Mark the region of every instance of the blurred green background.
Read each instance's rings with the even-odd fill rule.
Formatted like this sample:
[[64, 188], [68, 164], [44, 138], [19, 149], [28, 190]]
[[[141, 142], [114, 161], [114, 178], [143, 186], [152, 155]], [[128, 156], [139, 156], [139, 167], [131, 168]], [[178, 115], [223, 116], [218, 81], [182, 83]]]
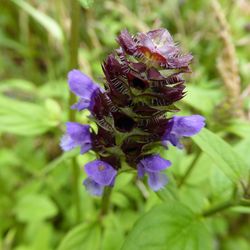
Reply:
[[[76, 221], [72, 185], [71, 158], [76, 157], [79, 168], [96, 157], [91, 153], [81, 156], [77, 150], [69, 153], [63, 153], [59, 146], [60, 139], [65, 129], [64, 124], [68, 119], [69, 103], [69, 90], [66, 82], [70, 55], [70, 0], [0, 0], [0, 192], [0, 250], [50, 250], [55, 249], [66, 250], [120, 249], [122, 243], [138, 218], [161, 200], [131, 173], [119, 176], [112, 195], [112, 210], [105, 218], [101, 232], [87, 223], [95, 220], [98, 216], [100, 200], [89, 195], [81, 183], [85, 176], [82, 170], [79, 182], [79, 188], [81, 204], [81, 221]], [[184, 114], [199, 113], [206, 117], [207, 126], [230, 144], [238, 154], [242, 156], [249, 166], [250, 131], [249, 118], [250, 100], [249, 96], [250, 68], [250, 2], [246, 0], [225, 0], [220, 2], [203, 0], [119, 0], [113, 1], [91, 0], [78, 0], [81, 6], [79, 59], [80, 69], [101, 84], [102, 74], [101, 63], [112, 50], [117, 47], [116, 37], [122, 29], [127, 28], [131, 33], [142, 32], [161, 27], [167, 28], [184, 50], [193, 54], [192, 72], [187, 79], [187, 95], [179, 104]], [[235, 187], [228, 181], [223, 173], [206, 154], [202, 153], [199, 157], [196, 169], [179, 192], [182, 202], [195, 211], [205, 208], [213, 201], [222, 201], [230, 196]], [[210, 225], [213, 236], [213, 249], [232, 250], [250, 250], [250, 208], [238, 208], [214, 217]], [[196, 157], [197, 147], [191, 140], [186, 140], [186, 150], [180, 151], [170, 148], [165, 156], [173, 162], [170, 172], [174, 180], [178, 181], [192, 161]], [[86, 113], [77, 114], [77, 121], [87, 123]], [[81, 222], [81, 226], [74, 229]]]

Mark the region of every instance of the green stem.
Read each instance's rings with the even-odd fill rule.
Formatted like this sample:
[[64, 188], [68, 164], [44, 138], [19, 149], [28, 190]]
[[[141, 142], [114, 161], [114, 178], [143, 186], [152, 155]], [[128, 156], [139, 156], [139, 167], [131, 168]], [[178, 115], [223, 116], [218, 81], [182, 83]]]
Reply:
[[[72, 0], [70, 1], [71, 7], [71, 18], [70, 39], [69, 43], [70, 47], [69, 52], [70, 53], [69, 60], [69, 70], [71, 70], [75, 68], [78, 68], [78, 55], [79, 39], [79, 35], [80, 13], [80, 5], [78, 1], [79, 0]], [[75, 158], [73, 158], [72, 161], [72, 177], [73, 185], [72, 183], [73, 192], [73, 196], [76, 212], [76, 223], [79, 223], [81, 219], [81, 214], [80, 197], [78, 184], [79, 182], [79, 176], [80, 172]], [[76, 99], [73, 93], [70, 92], [69, 105], [70, 106], [75, 103]], [[75, 121], [75, 111], [70, 109], [69, 114], [69, 120], [71, 121]]]
[[194, 168], [194, 167], [196, 164], [200, 156], [202, 151], [201, 152], [200, 148], [192, 162], [191, 163], [188, 167], [184, 175], [181, 177], [179, 182], [177, 186], [179, 187], [177, 188], [181, 188], [181, 187], [186, 181], [189, 176]]
[[215, 206], [209, 209], [204, 211], [202, 214], [204, 217], [208, 217], [222, 211], [227, 209], [231, 207], [236, 205], [237, 203], [236, 201], [232, 200], [231, 201], [227, 201], [221, 204]]
[[110, 204], [110, 200], [112, 189], [111, 187], [105, 187], [104, 190], [102, 198], [101, 205], [100, 215], [101, 217], [107, 214]]
[[240, 200], [239, 205], [241, 206], [245, 206], [250, 207], [250, 200], [248, 199], [244, 199], [244, 198]]
[[236, 199], [234, 200], [227, 201], [225, 202], [220, 204], [206, 210], [201, 214], [205, 217], [206, 217], [210, 216], [227, 209], [234, 206], [243, 206], [250, 207], [250, 200], [246, 199]]
[[73, 158], [72, 161], [72, 183], [73, 195], [73, 199], [75, 206], [75, 216], [76, 224], [80, 222], [81, 220], [81, 205], [80, 200], [79, 183], [79, 179], [80, 173], [78, 165], [76, 161], [76, 158]]

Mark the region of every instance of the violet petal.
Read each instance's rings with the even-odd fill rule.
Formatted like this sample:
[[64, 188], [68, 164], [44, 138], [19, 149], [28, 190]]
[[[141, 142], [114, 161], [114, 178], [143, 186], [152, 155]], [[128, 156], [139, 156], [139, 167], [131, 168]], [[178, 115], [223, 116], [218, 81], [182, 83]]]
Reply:
[[84, 125], [74, 122], [67, 122], [66, 125], [66, 132], [64, 136], [62, 137], [60, 145], [64, 151], [68, 151], [76, 147], [81, 147], [81, 152], [82, 154], [86, 152], [91, 149], [92, 145], [90, 132], [89, 130], [90, 126], [88, 125]]
[[103, 186], [111, 185], [117, 173], [117, 169], [116, 171], [112, 166], [105, 162], [100, 160], [95, 160], [91, 162], [90, 162], [85, 165], [85, 170], [88, 176], [97, 183]]
[[99, 86], [93, 82], [90, 78], [81, 72], [81, 71], [74, 69], [68, 73], [68, 83], [71, 91], [76, 95], [86, 99], [90, 99], [92, 94]]
[[148, 175], [148, 183], [152, 190], [157, 191], [163, 188], [167, 183], [167, 178], [165, 174], [164, 173], [154, 172], [149, 172]]
[[174, 124], [173, 125], [171, 132], [177, 134], [181, 136], [188, 136], [186, 137], [192, 136], [198, 133], [205, 125], [205, 118], [199, 115], [192, 115], [190, 116], [174, 116], [173, 119]]
[[78, 146], [78, 143], [77, 145], [73, 139], [72, 141], [72, 138], [67, 134], [66, 134], [61, 138], [60, 145], [63, 150], [63, 151], [67, 151], [71, 150], [76, 147]]
[[138, 178], [143, 178], [145, 174], [145, 170], [143, 165], [140, 161], [138, 165], [137, 164]]
[[97, 183], [93, 180], [90, 178], [86, 178], [83, 183], [85, 186], [88, 192], [92, 195], [97, 196], [101, 196], [103, 192], [104, 187]]
[[167, 160], [164, 159], [158, 155], [151, 155], [153, 156], [149, 156], [141, 160], [140, 163], [141, 164], [143, 165], [144, 169], [147, 173], [150, 172], [158, 172], [167, 168], [171, 165], [171, 162]]

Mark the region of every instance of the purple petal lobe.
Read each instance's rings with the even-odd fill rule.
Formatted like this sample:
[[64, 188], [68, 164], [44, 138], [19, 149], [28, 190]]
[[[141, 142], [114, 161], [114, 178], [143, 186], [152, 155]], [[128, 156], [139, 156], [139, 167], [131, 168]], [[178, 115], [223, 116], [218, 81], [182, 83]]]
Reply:
[[90, 126], [88, 125], [84, 125], [79, 123], [73, 122], [66, 122], [66, 130], [68, 135], [73, 139], [77, 141], [82, 141], [86, 140], [90, 141], [90, 134], [89, 130]]
[[163, 46], [170, 43], [174, 43], [173, 39], [170, 34], [166, 29], [155, 29], [157, 30], [149, 31], [147, 34], [154, 42], [156, 44], [159, 46]]
[[140, 161], [138, 165], [137, 164], [138, 178], [143, 178], [145, 174], [145, 170], [143, 165]]
[[153, 156], [149, 156], [141, 160], [139, 164], [143, 165], [144, 169], [147, 173], [152, 172], [158, 172], [167, 168], [171, 165], [171, 162], [167, 160], [164, 159], [158, 155], [151, 155]]
[[103, 192], [104, 187], [100, 185], [90, 178], [86, 178], [88, 179], [85, 179], [83, 183], [85, 186], [88, 192], [92, 195], [97, 196], [101, 196]]
[[67, 134], [65, 134], [61, 139], [60, 145], [63, 150], [63, 151], [67, 151], [71, 150], [75, 147], [78, 146], [72, 138]]
[[174, 116], [169, 122], [168, 127], [165, 133], [162, 138], [163, 144], [164, 145], [166, 145], [168, 141], [169, 142], [174, 146], [175, 146], [181, 149], [183, 148], [183, 146], [180, 142], [181, 137], [187, 137], [192, 136], [198, 133], [205, 125], [205, 118], [199, 115], [192, 115], [190, 116]]
[[164, 173], [154, 172], [149, 172], [148, 175], [148, 183], [152, 190], [157, 191], [163, 188], [167, 183], [167, 178], [165, 174]]
[[68, 151], [74, 148], [79, 146], [81, 148], [81, 152], [82, 154], [86, 152], [91, 149], [92, 145], [90, 132], [89, 130], [90, 126], [88, 125], [84, 125], [74, 122], [67, 122], [66, 125], [66, 134], [62, 137], [60, 145], [64, 151]]
[[141, 32], [138, 36], [142, 45], [143, 46], [144, 46], [153, 51], [155, 50], [155, 46], [153, 42], [147, 34], [142, 33]]
[[188, 136], [186, 137], [192, 136], [198, 133], [205, 125], [205, 118], [199, 115], [192, 115], [190, 116], [174, 116], [173, 119], [173, 126], [171, 130], [171, 133], [174, 133], [180, 136]]
[[80, 71], [74, 69], [68, 73], [68, 81], [70, 89], [74, 94], [81, 97], [86, 99], [90, 99], [93, 92], [98, 88], [99, 88], [97, 84], [96, 84], [87, 76]]
[[83, 154], [89, 151], [92, 147], [92, 146], [91, 142], [86, 142], [83, 144], [81, 144], [80, 153]]
[[80, 111], [85, 109], [89, 108], [91, 100], [87, 99], [85, 99], [81, 98], [79, 101], [71, 106], [71, 109]]
[[178, 135], [173, 133], [174, 134], [169, 134], [167, 138], [168, 141], [174, 146], [175, 146], [180, 149], [183, 149], [184, 146], [182, 145], [180, 141], [181, 137], [181, 136]]
[[95, 160], [91, 162], [90, 162], [85, 165], [85, 170], [88, 176], [97, 183], [103, 186], [111, 185], [113, 183], [113, 179], [114, 179], [117, 173], [117, 172], [112, 166], [105, 162], [100, 160]]

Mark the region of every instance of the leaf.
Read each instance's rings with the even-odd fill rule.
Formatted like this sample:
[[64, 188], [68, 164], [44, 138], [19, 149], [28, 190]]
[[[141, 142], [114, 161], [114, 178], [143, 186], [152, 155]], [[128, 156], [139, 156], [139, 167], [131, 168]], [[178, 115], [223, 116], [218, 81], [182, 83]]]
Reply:
[[[250, 144], [250, 137], [247, 137], [243, 139], [234, 147], [236, 152], [243, 158], [244, 158], [245, 162], [250, 166], [250, 156], [249, 152]], [[250, 135], [250, 133], [247, 134]]]
[[211, 236], [204, 224], [202, 220], [189, 209], [180, 203], [172, 202], [172, 203], [161, 205], [154, 208], [139, 219], [132, 230], [129, 234], [121, 250], [194, 250], [211, 250]]
[[61, 163], [64, 162], [69, 159], [75, 157], [79, 154], [79, 150], [75, 149], [64, 153], [52, 161], [44, 167], [38, 175], [43, 176], [47, 175], [49, 173], [57, 167], [60, 166]]
[[5, 92], [15, 91], [19, 91], [28, 92], [32, 94], [35, 94], [37, 91], [37, 89], [34, 83], [28, 81], [24, 79], [20, 79], [10, 78], [12, 79], [7, 79], [0, 81], [0, 91], [2, 92], [7, 91]]
[[242, 250], [249, 250], [249, 242], [248, 238], [246, 238], [242, 235], [234, 237], [228, 237], [227, 240], [223, 241], [222, 244], [222, 249], [225, 250], [233, 250], [237, 249]]
[[193, 137], [194, 142], [207, 154], [231, 181], [237, 183], [241, 178], [245, 177], [248, 170], [248, 167], [244, 160], [243, 160], [229, 144], [217, 135], [207, 129], [204, 128], [199, 134]]
[[235, 134], [236, 135], [237, 135], [242, 138], [244, 138], [248, 135], [250, 134], [250, 123], [246, 121], [242, 120], [235, 120], [231, 125], [224, 129], [227, 131]]
[[177, 201], [179, 200], [177, 188], [175, 180], [172, 175], [173, 174], [169, 173], [167, 174], [168, 178], [168, 184], [162, 189], [156, 192], [157, 196], [162, 200], [168, 202]]
[[12, 49], [25, 56], [30, 55], [30, 48], [27, 46], [26, 46], [20, 42], [17, 41], [17, 39], [12, 39], [7, 36], [6, 35], [5, 33], [0, 30], [0, 47], [2, 47]]
[[42, 104], [38, 104], [24, 101], [20, 101], [15, 99], [9, 98], [0, 95], [0, 121], [1, 119], [0, 128], [0, 132], [6, 132], [15, 134], [20, 135], [34, 135], [41, 134], [49, 130], [53, 127], [58, 125], [60, 121], [61, 117], [59, 117], [59, 113], [55, 114], [55, 109], [49, 109], [47, 101], [44, 105]]
[[78, 226], [77, 226], [70, 231], [69, 232], [63, 239], [58, 248], [58, 250], [67, 250], [94, 249], [99, 249], [101, 233], [101, 229], [99, 225], [95, 223], [90, 224], [84, 223]]
[[[32, 223], [27, 226], [25, 235], [26, 235], [27, 240], [30, 244], [29, 245], [32, 250], [38, 250], [36, 249], [43, 250], [51, 250], [52, 248], [50, 247], [52, 238], [54, 234], [54, 233], [52, 230], [52, 224], [51, 226], [49, 222], [37, 222], [39, 223], [34, 222], [36, 223]], [[36, 232], [35, 234], [33, 233]]]
[[61, 42], [63, 41], [63, 33], [61, 28], [57, 22], [53, 19], [45, 14], [43, 12], [39, 11], [31, 5], [26, 1], [20, 0], [12, 0], [12, 1], [31, 16], [47, 30], [50, 34], [50, 35]]
[[102, 245], [101, 250], [115, 250], [120, 249], [123, 242], [124, 238], [122, 227], [123, 226], [118, 219], [114, 214], [110, 214], [104, 218], [104, 223], [105, 229], [103, 233], [102, 240]]
[[193, 107], [197, 110], [203, 113], [211, 113], [214, 109], [215, 105], [218, 104], [218, 100], [221, 100], [222, 93], [216, 89], [217, 90], [211, 89], [206, 89], [199, 87], [195, 86], [187, 86], [187, 90], [188, 94], [183, 100], [183, 102]]
[[78, 0], [83, 8], [89, 9], [89, 8], [93, 6], [94, 0]]
[[41, 221], [52, 217], [56, 215], [58, 211], [57, 212], [57, 208], [55, 205], [47, 196], [35, 194], [32, 194], [21, 197], [21, 198], [18, 202], [15, 208], [16, 215], [19, 221], [23, 222], [34, 223], [34, 221]]

